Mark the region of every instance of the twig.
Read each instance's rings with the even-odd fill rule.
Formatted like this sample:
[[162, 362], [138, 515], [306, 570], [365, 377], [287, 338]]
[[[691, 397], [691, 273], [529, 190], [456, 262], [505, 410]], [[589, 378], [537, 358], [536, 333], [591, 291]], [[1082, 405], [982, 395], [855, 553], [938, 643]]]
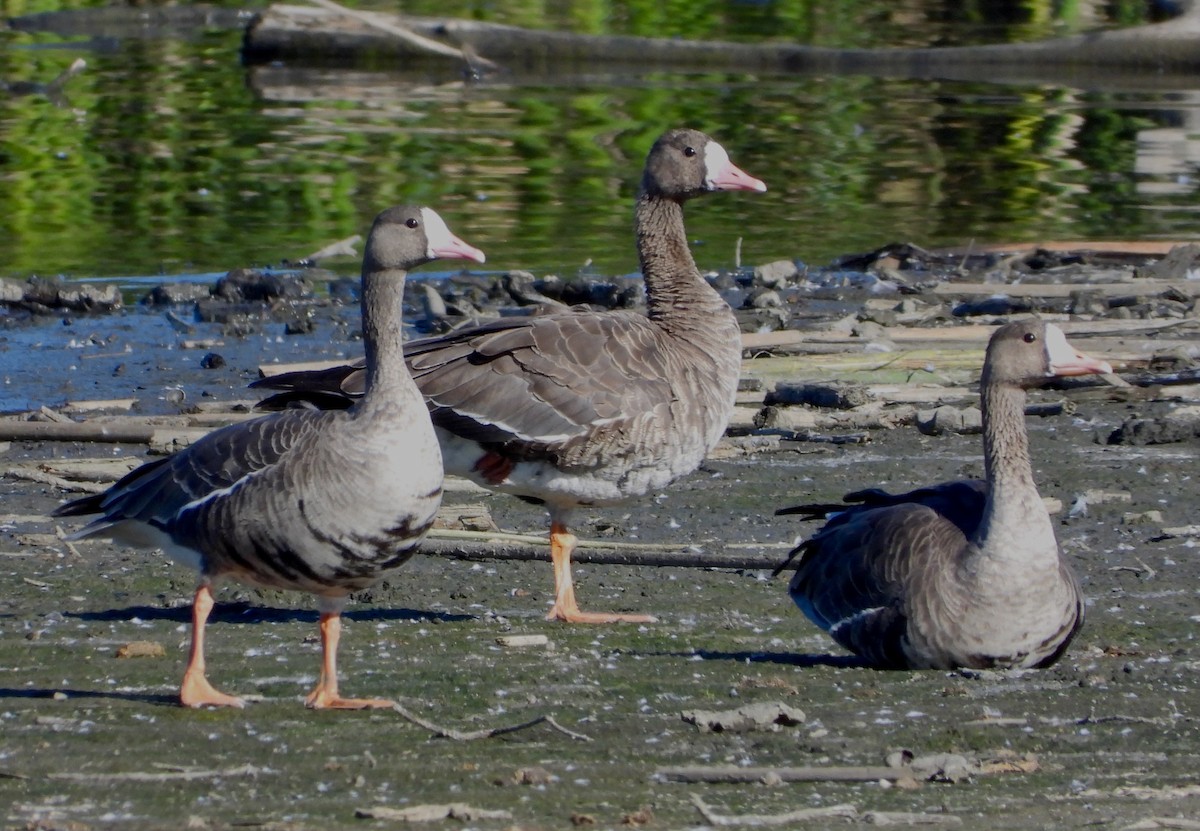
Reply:
[[100, 493], [106, 490], [107, 486], [103, 484], [91, 482], [73, 481], [40, 471], [17, 468], [10, 468], [3, 472], [6, 477], [50, 485], [68, 492]]
[[37, 412], [40, 417], [49, 422], [58, 423], [74, 423], [72, 419], [67, 416], [57, 412], [42, 404]]
[[86, 61], [81, 58], [76, 58], [67, 68], [47, 84], [48, 91], [53, 92], [61, 91], [62, 87], [73, 77], [86, 69], [87, 65]]
[[81, 559], [83, 556], [76, 545], [68, 537], [68, 536], [61, 526], [56, 525], [54, 531], [55, 535], [73, 557]]
[[860, 816], [855, 806], [846, 804], [819, 808], [801, 809], [782, 814], [772, 815], [753, 815], [731, 816], [718, 814], [697, 795], [693, 793], [690, 798], [705, 821], [711, 825], [725, 827], [742, 825], [763, 826], [783, 825], [801, 821], [836, 818], [847, 819], [856, 819]]
[[439, 737], [449, 738], [456, 741], [471, 741], [515, 732], [539, 725], [545, 724], [575, 740], [584, 741], [593, 741], [590, 737], [567, 729], [559, 724], [550, 716], [543, 715], [529, 721], [515, 725], [485, 729], [476, 731], [462, 731], [438, 725], [411, 712], [398, 703], [393, 702], [393, 710], [402, 717], [432, 732]]
[[156, 782], [185, 781], [229, 777], [256, 776], [260, 774], [274, 772], [268, 768], [247, 764], [231, 768], [214, 770], [186, 769], [154, 773], [141, 771], [118, 773], [87, 773], [67, 772], [47, 774], [50, 779], [86, 782]]
[[315, 263], [327, 258], [335, 256], [346, 257], [358, 257], [355, 246], [362, 241], [361, 235], [354, 235], [327, 245], [313, 252], [302, 258], [303, 262], [311, 262]]
[[476, 54], [472, 54], [470, 61], [461, 50], [425, 37], [397, 24], [360, 11], [349, 9], [331, 0], [309, 0], [314, 4], [328, 10], [357, 20], [368, 26], [385, 32], [419, 50], [444, 57], [466, 61], [470, 67], [474, 64], [481, 65], [490, 70], [499, 69], [498, 65]]

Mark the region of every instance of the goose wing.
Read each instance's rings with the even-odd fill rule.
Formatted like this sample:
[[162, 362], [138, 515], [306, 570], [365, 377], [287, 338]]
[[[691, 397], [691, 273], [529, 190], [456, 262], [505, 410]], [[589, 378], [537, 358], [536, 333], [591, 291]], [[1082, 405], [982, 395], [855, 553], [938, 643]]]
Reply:
[[668, 357], [651, 322], [638, 314], [575, 312], [529, 318], [518, 322], [501, 321], [452, 336], [414, 341], [405, 349], [409, 367], [429, 406], [435, 425], [464, 438], [484, 444], [519, 445], [535, 456], [568, 442], [583, 438], [596, 427], [631, 419], [673, 401]]
[[[504, 319], [405, 344], [408, 367], [427, 401], [435, 425], [455, 435], [488, 446], [521, 447], [527, 459], [552, 453], [556, 446], [586, 437], [597, 426], [614, 424], [672, 404], [671, 367], [659, 334], [646, 317], [634, 313], [577, 311], [523, 318]], [[362, 361], [325, 370], [289, 373], [258, 380], [251, 386], [285, 390], [261, 402], [259, 408], [274, 409], [299, 405], [325, 409], [349, 405], [366, 386]]]
[[788, 591], [807, 616], [842, 645], [879, 666], [901, 667], [910, 665], [908, 635], [910, 616], [924, 613], [918, 594], [932, 589], [937, 570], [951, 567], [967, 542], [960, 528], [931, 508], [914, 502], [840, 514], [792, 553], [800, 559]]
[[55, 510], [54, 516], [101, 514], [76, 534], [81, 537], [96, 533], [118, 522], [132, 520], [164, 529], [187, 506], [233, 488], [239, 483], [274, 466], [305, 438], [320, 432], [320, 424], [333, 415], [302, 410], [291, 410], [216, 430], [181, 452], [141, 466], [125, 476], [105, 492], [69, 502]]

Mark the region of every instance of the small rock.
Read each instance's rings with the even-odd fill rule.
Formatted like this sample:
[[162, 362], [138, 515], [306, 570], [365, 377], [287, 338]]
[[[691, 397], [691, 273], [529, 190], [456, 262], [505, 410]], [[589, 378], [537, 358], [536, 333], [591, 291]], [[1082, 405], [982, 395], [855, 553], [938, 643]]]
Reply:
[[164, 283], [156, 286], [141, 299], [142, 304], [155, 306], [172, 305], [191, 303], [210, 297], [211, 293], [210, 285], [201, 283]]
[[920, 432], [925, 435], [937, 436], [947, 432], [962, 434], [977, 434], [982, 432], [982, 413], [978, 408], [970, 407], [960, 409], [948, 406], [944, 406], [929, 410], [919, 411], [917, 415], [917, 425]]
[[1122, 525], [1161, 525], [1163, 522], [1163, 516], [1160, 510], [1150, 510], [1143, 512], [1130, 512], [1123, 515], [1121, 521]]
[[315, 328], [315, 323], [311, 317], [304, 315], [288, 321], [285, 324], [284, 334], [289, 335], [311, 334]]
[[793, 383], [781, 382], [765, 396], [764, 404], [768, 406], [779, 405], [805, 405], [843, 410], [851, 409], [871, 402], [873, 397], [868, 387], [864, 384], [849, 382], [825, 382]]
[[680, 715], [684, 721], [695, 725], [703, 732], [747, 732], [759, 730], [776, 731], [785, 726], [797, 726], [805, 721], [806, 715], [800, 710], [778, 702], [766, 702], [755, 704], [750, 704], [733, 710], [721, 711], [709, 711], [697, 710], [685, 711]]
[[496, 643], [499, 645], [512, 648], [521, 647], [546, 646], [550, 643], [547, 635], [537, 634], [529, 634], [527, 635], [514, 635], [500, 636], [496, 638]]
[[759, 288], [751, 291], [746, 297], [743, 303], [743, 308], [754, 309], [775, 309], [780, 308], [784, 305], [781, 297], [779, 293], [773, 289]]
[[227, 274], [218, 281], [212, 292], [214, 297], [234, 302], [268, 302], [280, 299], [294, 300], [311, 296], [312, 290], [306, 280], [293, 273], [264, 272], [252, 269], [235, 269]]
[[226, 366], [226, 360], [221, 354], [210, 352], [204, 355], [200, 362], [201, 369], [218, 369]]
[[756, 284], [765, 288], [780, 288], [798, 276], [799, 270], [795, 262], [791, 260], [780, 260], [754, 267], [754, 280]]
[[523, 785], [545, 785], [553, 782], [557, 779], [551, 772], [544, 768], [539, 766], [521, 768], [515, 771], [512, 776], [512, 780], [514, 784]]
[[1028, 299], [1010, 297], [1006, 295], [998, 295], [987, 298], [961, 302], [953, 308], [952, 314], [957, 317], [984, 315], [1006, 315], [1030, 312], [1034, 307]]
[[120, 293], [115, 285], [107, 284], [102, 285], [92, 284], [63, 284], [58, 291], [54, 306], [79, 311], [112, 311], [122, 307], [123, 301]]
[[654, 814], [652, 808], [648, 806], [643, 806], [637, 810], [623, 816], [621, 820], [621, 824], [627, 826], [640, 826], [650, 824], [654, 819]]
[[0, 278], [0, 303], [20, 303], [24, 298], [25, 293], [23, 287], [18, 283], [8, 279]]
[[1200, 245], [1193, 243], [1174, 246], [1165, 256], [1158, 261], [1136, 269], [1135, 273], [1137, 277], [1141, 277], [1172, 281], [1187, 280], [1190, 273], [1200, 269]]
[[115, 657], [122, 659], [147, 657], [154, 658], [165, 657], [165, 649], [162, 644], [150, 641], [135, 641], [123, 645], [116, 650]]

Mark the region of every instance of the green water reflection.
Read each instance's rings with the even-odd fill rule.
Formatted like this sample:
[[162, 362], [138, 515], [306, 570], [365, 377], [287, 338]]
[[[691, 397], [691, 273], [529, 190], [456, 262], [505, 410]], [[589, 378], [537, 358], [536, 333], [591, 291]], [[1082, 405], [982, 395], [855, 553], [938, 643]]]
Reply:
[[[237, 56], [241, 33], [228, 29], [185, 38], [86, 39], [40, 32], [0, 34], [0, 81], [47, 81], [83, 55], [90, 67], [67, 85], [65, 103], [40, 95], [0, 95], [0, 277], [57, 274], [98, 276], [215, 271], [295, 257], [363, 229], [382, 206], [412, 200], [435, 205], [459, 233], [489, 253], [489, 267], [573, 273], [588, 263], [603, 273], [635, 270], [629, 207], [641, 161], [654, 136], [672, 125], [695, 125], [718, 137], [742, 167], [769, 182], [767, 195], [718, 195], [690, 211], [689, 224], [703, 266], [730, 266], [739, 237], [747, 262], [794, 256], [811, 262], [901, 239], [926, 245], [1051, 237], [1138, 238], [1194, 236], [1194, 173], [1187, 155], [1146, 164], [1143, 137], [1166, 129], [1186, 144], [1198, 97], [1189, 93], [1085, 94], [1057, 87], [1007, 88], [974, 84], [843, 77], [761, 77], [715, 74], [549, 78], [533, 84], [465, 83], [454, 69], [398, 73], [241, 66]], [[830, 46], [912, 45], [1046, 36], [1098, 24], [1069, 5], [1031, 2], [1002, 4], [747, 2], [589, 2], [401, 3], [404, 9], [582, 31], [738, 39], [777, 37]], [[0, 2], [6, 16], [63, 8], [67, 3]], [[1128, 17], [1132, 4], [1113, 4], [1113, 15]]]

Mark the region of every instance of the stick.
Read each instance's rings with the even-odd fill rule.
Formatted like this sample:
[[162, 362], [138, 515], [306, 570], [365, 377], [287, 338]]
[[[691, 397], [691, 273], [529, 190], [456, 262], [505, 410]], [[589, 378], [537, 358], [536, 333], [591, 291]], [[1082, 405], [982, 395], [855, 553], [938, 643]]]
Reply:
[[407, 720], [432, 732], [438, 737], [449, 738], [456, 741], [468, 741], [517, 732], [543, 723], [575, 740], [588, 742], [593, 741], [590, 737], [570, 730], [562, 726], [551, 717], [543, 715], [529, 721], [515, 725], [466, 732], [440, 726], [411, 712], [398, 703], [393, 702], [394, 711]]
[[665, 781], [690, 783], [731, 784], [759, 783], [764, 781], [791, 782], [817, 782], [826, 781], [871, 782], [883, 780], [894, 781], [913, 778], [913, 772], [907, 767], [861, 766], [800, 767], [788, 768], [738, 767], [732, 766], [702, 767], [692, 767], [659, 768], [654, 776]]
[[[604, 565], [653, 566], [695, 568], [721, 568], [739, 570], [763, 570], [777, 568], [792, 545], [783, 543], [757, 545], [756, 547], [774, 549], [773, 553], [715, 553], [679, 550], [679, 546], [664, 546], [657, 550], [634, 548], [629, 544], [581, 540], [572, 557], [573, 562]], [[475, 561], [487, 560], [504, 561], [550, 561], [548, 542], [545, 538], [532, 538], [530, 542], [512, 538], [498, 540], [495, 534], [460, 531], [448, 532], [435, 530], [422, 544], [420, 551], [427, 555]], [[454, 539], [468, 534], [472, 535], [462, 542]]]
[[692, 794], [690, 798], [705, 821], [711, 825], [723, 827], [742, 825], [781, 825], [808, 820], [837, 818], [846, 819], [856, 819], [860, 816], [854, 806], [846, 804], [819, 808], [801, 809], [783, 814], [773, 815], [749, 815], [737, 816], [719, 815], [696, 794]]
[[334, 256], [358, 258], [354, 246], [362, 241], [361, 235], [356, 234], [325, 246], [301, 259], [305, 262], [316, 262]]
[[140, 419], [129, 422], [97, 421], [60, 423], [56, 422], [38, 422], [0, 419], [0, 441], [21, 441], [25, 440], [99, 442], [141, 444], [169, 444], [177, 438], [185, 445], [210, 431], [202, 428], [170, 427], [158, 426]]
[[419, 50], [441, 56], [479, 64], [490, 70], [499, 69], [498, 65], [476, 54], [472, 55], [473, 60], [468, 61], [462, 50], [422, 36], [396, 23], [387, 21], [373, 15], [349, 9], [329, 0], [310, 0], [313, 4], [341, 15], [355, 19], [370, 27], [385, 32]]
[[218, 770], [178, 770], [154, 773], [136, 771], [132, 772], [102, 773], [95, 774], [68, 772], [47, 774], [50, 779], [96, 783], [99, 782], [166, 782], [231, 777], [256, 776], [260, 774], [274, 772], [267, 768], [247, 764], [236, 767]]
[[73, 481], [40, 471], [17, 468], [11, 468], [4, 471], [4, 475], [8, 477], [50, 485], [68, 492], [100, 493], [108, 489], [106, 485], [92, 482]]
[[395, 808], [387, 806], [378, 806], [356, 809], [355, 814], [356, 818], [386, 820], [395, 822], [416, 823], [426, 823], [446, 819], [456, 819], [468, 822], [491, 819], [512, 819], [512, 813], [506, 810], [489, 810], [478, 808], [462, 803], [435, 805], [418, 805], [405, 808]]
[[956, 815], [913, 812], [868, 811], [861, 814], [860, 821], [867, 824], [884, 825], [921, 825], [960, 826], [963, 822], [962, 818]]

